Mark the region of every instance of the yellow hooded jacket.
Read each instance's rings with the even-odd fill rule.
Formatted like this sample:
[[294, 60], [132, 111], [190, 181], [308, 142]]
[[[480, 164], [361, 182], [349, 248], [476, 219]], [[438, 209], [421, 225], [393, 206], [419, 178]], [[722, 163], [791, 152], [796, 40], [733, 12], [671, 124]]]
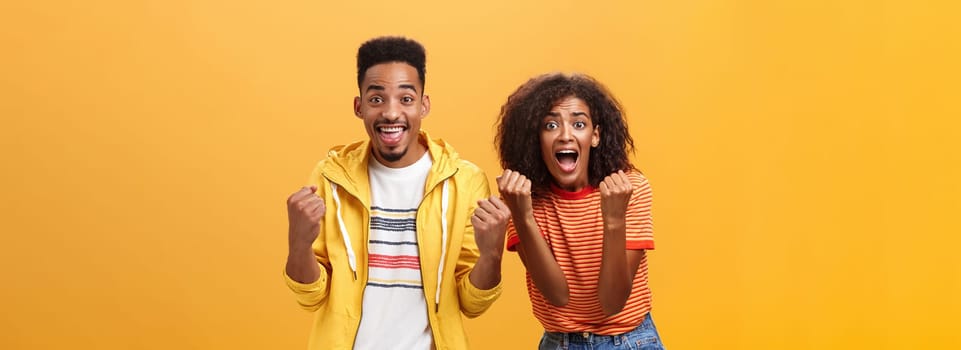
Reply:
[[[481, 315], [501, 294], [501, 284], [489, 290], [480, 290], [471, 284], [468, 277], [479, 255], [470, 218], [479, 200], [491, 195], [485, 173], [475, 165], [459, 158], [453, 148], [442, 140], [431, 140], [428, 134], [422, 130], [420, 140], [426, 142], [433, 163], [425, 184], [425, 194], [416, 216], [417, 236], [422, 279], [428, 308], [427, 313], [436, 349], [464, 349], [468, 347], [460, 313], [472, 318]], [[288, 287], [294, 292], [300, 306], [315, 313], [308, 349], [352, 349], [361, 320], [363, 295], [368, 275], [367, 243], [369, 235], [370, 195], [368, 168], [371, 153], [369, 139], [351, 144], [332, 148], [328, 153], [328, 158], [318, 163], [311, 176], [310, 183], [318, 186], [317, 194], [324, 199], [327, 208], [319, 237], [312, 245], [320, 268], [320, 278], [313, 283], [301, 284], [284, 274]]]

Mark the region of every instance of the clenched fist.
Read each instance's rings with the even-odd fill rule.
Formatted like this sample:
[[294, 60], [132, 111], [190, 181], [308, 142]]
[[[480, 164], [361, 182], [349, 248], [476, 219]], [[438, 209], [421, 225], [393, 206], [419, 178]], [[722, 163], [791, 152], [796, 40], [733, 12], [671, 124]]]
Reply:
[[532, 214], [531, 181], [522, 174], [518, 172], [507, 169], [501, 176], [497, 177], [497, 182], [499, 191], [505, 202], [515, 217], [519, 219]]
[[623, 170], [620, 170], [604, 178], [599, 185], [599, 189], [601, 196], [601, 205], [602, 213], [605, 219], [622, 220], [626, 217], [626, 211], [633, 189], [630, 180]]
[[471, 218], [471, 222], [474, 228], [475, 234], [475, 240], [482, 255], [489, 254], [495, 257], [500, 257], [503, 253], [504, 243], [507, 224], [511, 216], [511, 212], [503, 202], [494, 195], [487, 199], [482, 199], [478, 201], [478, 206], [475, 210]]
[[289, 227], [289, 244], [292, 246], [310, 246], [318, 236], [321, 223], [324, 217], [326, 210], [324, 199], [316, 195], [317, 186], [304, 187], [293, 193], [287, 200], [287, 204]]

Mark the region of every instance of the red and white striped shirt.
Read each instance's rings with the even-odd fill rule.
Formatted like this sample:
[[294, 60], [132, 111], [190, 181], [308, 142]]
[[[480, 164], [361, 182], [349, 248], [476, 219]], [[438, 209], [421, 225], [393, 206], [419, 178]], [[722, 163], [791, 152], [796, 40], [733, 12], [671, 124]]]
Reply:
[[[527, 284], [534, 315], [548, 332], [587, 332], [610, 335], [625, 333], [636, 328], [651, 309], [652, 296], [648, 284], [647, 257], [643, 257], [634, 279], [631, 293], [622, 311], [608, 318], [603, 315], [598, 294], [598, 284], [603, 246], [603, 221], [600, 203], [601, 196], [598, 190], [589, 186], [578, 192], [571, 192], [552, 186], [551, 191], [545, 195], [533, 198], [533, 215], [540, 232], [547, 242], [567, 280], [570, 293], [568, 305], [557, 307], [550, 304], [536, 287], [528, 272]], [[626, 246], [628, 250], [653, 249], [652, 196], [650, 185], [645, 177], [636, 170], [628, 173], [633, 189], [626, 213]], [[514, 224], [509, 222], [507, 249], [514, 252], [519, 241]]]

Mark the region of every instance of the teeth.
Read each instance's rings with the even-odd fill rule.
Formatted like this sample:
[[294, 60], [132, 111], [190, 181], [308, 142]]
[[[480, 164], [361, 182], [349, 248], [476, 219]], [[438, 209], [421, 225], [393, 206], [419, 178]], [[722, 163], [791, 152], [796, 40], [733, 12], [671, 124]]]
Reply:
[[576, 152], [572, 150], [562, 150], [557, 152], [559, 154], [576, 154]]
[[381, 132], [390, 133], [403, 131], [403, 127], [383, 127], [379, 129]]

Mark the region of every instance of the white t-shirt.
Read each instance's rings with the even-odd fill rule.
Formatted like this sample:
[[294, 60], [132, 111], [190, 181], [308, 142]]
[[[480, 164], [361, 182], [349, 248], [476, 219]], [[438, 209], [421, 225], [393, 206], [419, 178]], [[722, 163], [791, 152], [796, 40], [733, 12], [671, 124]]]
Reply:
[[371, 216], [368, 246], [368, 280], [364, 292], [361, 322], [354, 345], [354, 349], [431, 349], [433, 344], [422, 280], [416, 228], [416, 213], [424, 195], [424, 187], [432, 162], [428, 152], [421, 159], [406, 168], [389, 168], [380, 163], [372, 156], [368, 168], [371, 190]]

